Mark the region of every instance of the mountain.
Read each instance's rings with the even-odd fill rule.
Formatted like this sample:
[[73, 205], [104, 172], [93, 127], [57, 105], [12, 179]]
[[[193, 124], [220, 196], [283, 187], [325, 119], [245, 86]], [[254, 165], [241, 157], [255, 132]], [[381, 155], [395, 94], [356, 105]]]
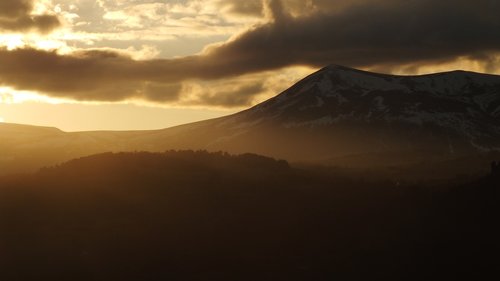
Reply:
[[143, 132], [78, 132], [72, 133], [64, 132], [56, 128], [46, 127], [40, 127], [16, 124], [0, 123], [0, 175], [14, 173], [32, 172], [42, 167], [55, 164], [86, 155], [109, 151], [130, 150], [124, 145], [135, 136]]
[[312, 74], [282, 93], [247, 110], [225, 117], [155, 131], [123, 132], [93, 132], [65, 133], [56, 129], [36, 128], [32, 131], [22, 127], [4, 124], [0, 125], [0, 167], [8, 165], [23, 155], [31, 157], [32, 152], [52, 155], [51, 163], [88, 154], [106, 151], [129, 151], [134, 150], [163, 151], [169, 149], [202, 149], [235, 153], [251, 152], [297, 162], [317, 162], [348, 166], [371, 166], [412, 165], [416, 163], [445, 162], [451, 159], [465, 159], [500, 151], [500, 76], [458, 71], [417, 76], [400, 76], [372, 73], [335, 65], [330, 65]]
[[277, 96], [245, 111], [226, 117], [168, 129], [161, 132], [169, 147], [200, 147], [212, 150], [226, 150], [232, 152], [249, 151], [293, 161], [325, 161], [331, 159], [350, 161], [355, 158], [377, 161], [382, 160], [400, 164], [425, 159], [446, 159], [500, 150], [500, 76], [458, 71], [418, 76], [399, 76], [378, 74], [332, 65], [312, 74]]

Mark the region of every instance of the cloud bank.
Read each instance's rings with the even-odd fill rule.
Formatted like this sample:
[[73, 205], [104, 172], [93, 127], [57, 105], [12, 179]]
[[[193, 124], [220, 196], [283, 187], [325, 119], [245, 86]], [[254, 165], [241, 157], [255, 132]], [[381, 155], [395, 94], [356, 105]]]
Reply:
[[[486, 71], [497, 71], [500, 55], [500, 20], [498, 16], [500, 1], [490, 0], [444, 0], [440, 1], [420, 0], [382, 0], [328, 1], [324, 0], [294, 1], [269, 0], [252, 2], [231, 0], [222, 0], [218, 3], [233, 13], [253, 15], [262, 14], [269, 20], [234, 36], [225, 43], [208, 46], [201, 54], [171, 59], [135, 60], [121, 53], [105, 50], [86, 50], [63, 55], [57, 53], [32, 49], [0, 50], [0, 84], [23, 90], [34, 90], [54, 96], [79, 100], [116, 101], [134, 98], [173, 103], [181, 99], [185, 92], [185, 82], [194, 80], [207, 81], [226, 79], [299, 65], [318, 67], [333, 63], [354, 67], [391, 71], [397, 68], [412, 69], [427, 65], [437, 65], [463, 59], [476, 62]], [[211, 91], [197, 99], [197, 103], [233, 106], [251, 104], [252, 98], [262, 92], [262, 83], [233, 85], [234, 97], [222, 89], [218, 94]], [[31, 1], [2, 1], [0, 5], [10, 5], [16, 11], [17, 17], [21, 17], [29, 11]]]

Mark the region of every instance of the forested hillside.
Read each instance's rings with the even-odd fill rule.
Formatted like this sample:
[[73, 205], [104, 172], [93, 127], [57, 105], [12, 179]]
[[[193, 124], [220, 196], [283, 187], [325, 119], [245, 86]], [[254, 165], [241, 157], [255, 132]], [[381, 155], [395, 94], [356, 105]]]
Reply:
[[361, 174], [354, 179], [324, 171], [291, 168], [287, 162], [250, 154], [235, 156], [229, 154], [186, 151], [159, 153], [107, 153], [74, 160], [58, 166], [44, 169], [32, 176], [13, 176], [0, 178], [0, 280], [105, 280], [109, 281], [144, 280], [329, 280], [337, 278], [341, 280], [449, 280], [459, 276], [471, 276], [480, 279], [498, 268], [498, 241], [495, 226], [498, 216], [498, 176], [493, 176], [449, 189], [439, 189], [416, 185], [400, 186], [394, 183], [366, 181]]

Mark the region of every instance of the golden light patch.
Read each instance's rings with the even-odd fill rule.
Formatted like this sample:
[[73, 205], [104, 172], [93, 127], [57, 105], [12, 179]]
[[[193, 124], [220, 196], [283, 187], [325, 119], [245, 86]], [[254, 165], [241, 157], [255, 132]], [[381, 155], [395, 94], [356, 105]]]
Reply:
[[70, 101], [65, 99], [55, 98], [42, 95], [35, 92], [29, 91], [20, 91], [13, 89], [9, 87], [0, 87], [0, 103], [7, 104], [18, 104], [28, 102], [36, 102], [54, 104], [70, 103]]
[[10, 51], [15, 49], [24, 47], [25, 43], [23, 39], [23, 35], [19, 34], [0, 34], [0, 47], [3, 47]]
[[404, 65], [400, 67], [393, 68], [392, 72], [393, 74], [408, 75], [419, 75], [443, 72], [446, 72], [454, 70], [460, 70], [476, 72], [481, 73], [500, 74], [500, 67], [498, 67], [496, 62], [500, 61], [500, 54], [496, 54], [491, 56], [490, 62], [487, 62], [467, 57], [460, 57], [452, 61], [448, 61], [440, 63], [433, 63], [418, 65], [417, 66], [411, 65]]

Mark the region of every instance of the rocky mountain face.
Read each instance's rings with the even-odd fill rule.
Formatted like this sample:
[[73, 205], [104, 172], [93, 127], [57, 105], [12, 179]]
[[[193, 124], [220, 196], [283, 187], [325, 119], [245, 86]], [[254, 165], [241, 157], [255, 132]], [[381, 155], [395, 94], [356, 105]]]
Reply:
[[[235, 153], [251, 152], [298, 162], [316, 162], [344, 166], [384, 166], [445, 161], [500, 151], [500, 76], [458, 71], [417, 76], [398, 76], [373, 73], [332, 65], [312, 74], [277, 96], [249, 109], [230, 116], [180, 126], [156, 131], [130, 132], [95, 132], [65, 133], [57, 130], [35, 129], [36, 133], [18, 133], [6, 124], [0, 125], [0, 148], [4, 156], [0, 156], [0, 165], [7, 165], [9, 161], [28, 151], [44, 154], [59, 155], [52, 162], [104, 151], [162, 151], [170, 149], [202, 149]], [[14, 151], [7, 160], [3, 151]]]

